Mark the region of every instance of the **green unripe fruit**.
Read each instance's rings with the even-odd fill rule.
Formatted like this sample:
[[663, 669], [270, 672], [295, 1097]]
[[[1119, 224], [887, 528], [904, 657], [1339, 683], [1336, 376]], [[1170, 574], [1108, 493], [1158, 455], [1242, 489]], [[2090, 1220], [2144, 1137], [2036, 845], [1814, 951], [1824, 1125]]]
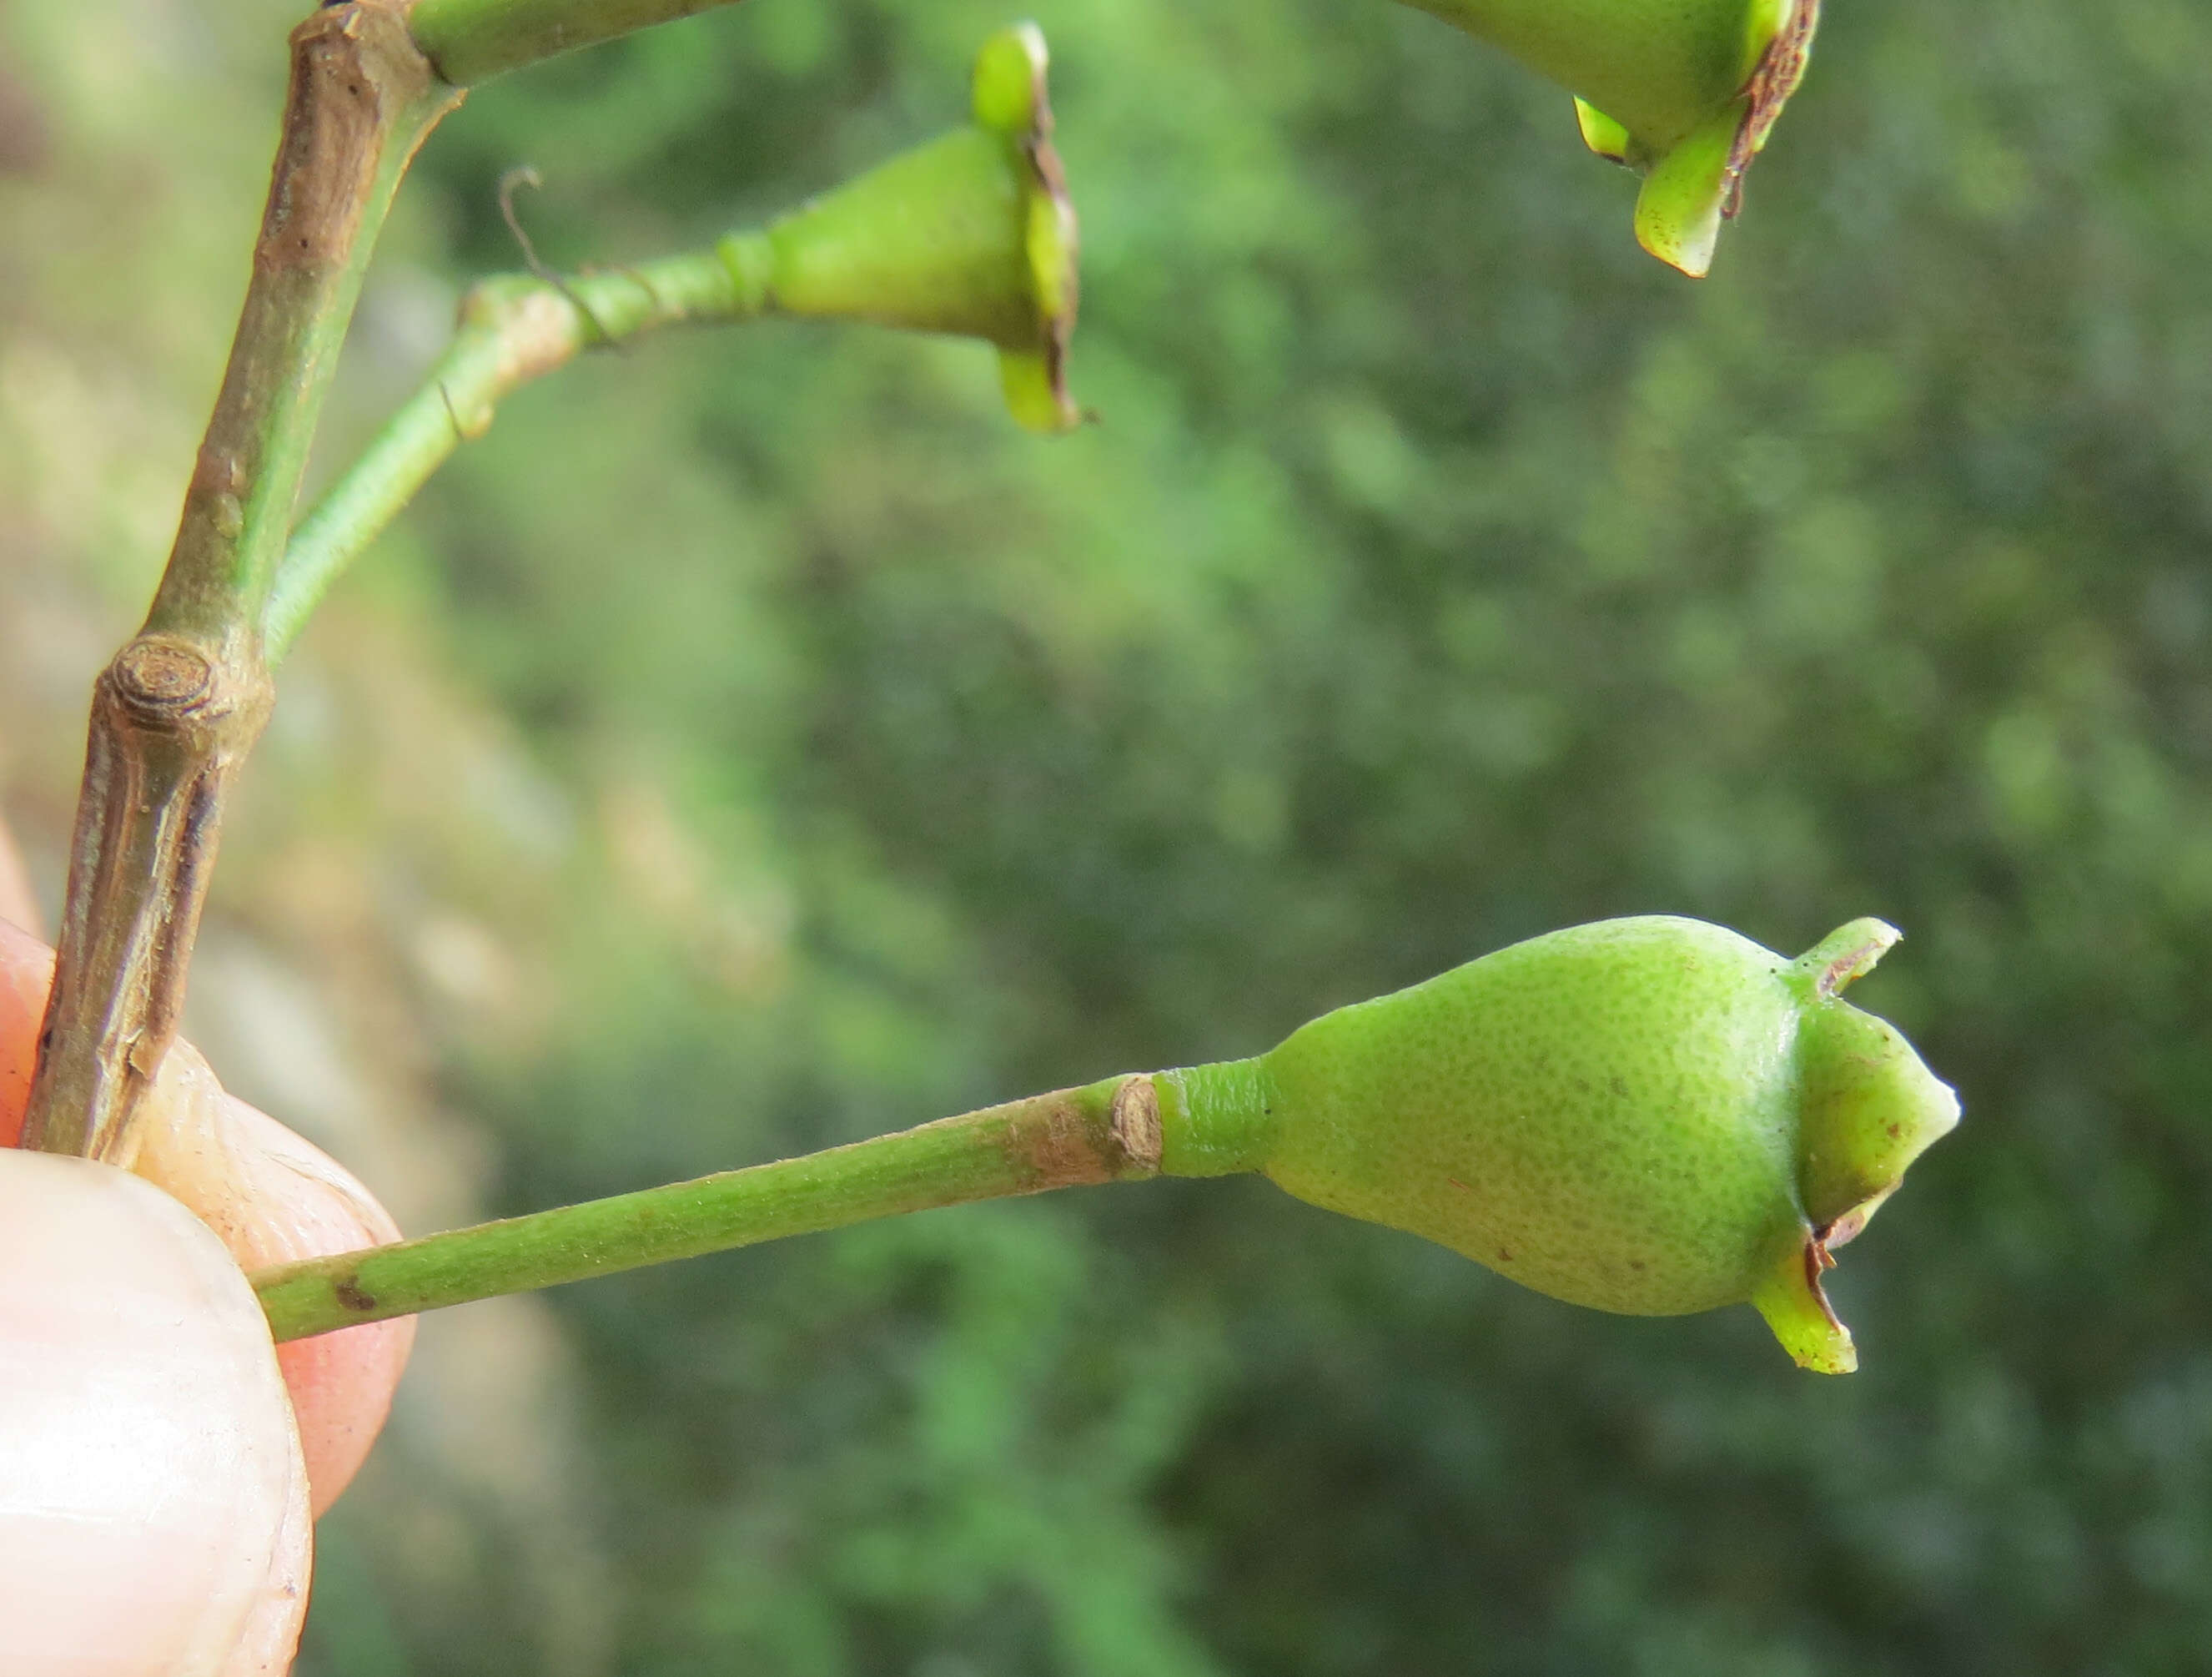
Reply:
[[973, 125], [901, 155], [756, 232], [728, 235], [717, 247], [739, 290], [760, 310], [803, 318], [872, 321], [903, 329], [978, 337], [999, 347], [1003, 393], [1016, 419], [1035, 431], [1065, 432], [1082, 419], [1067, 391], [1065, 364], [1078, 303], [1078, 232], [1075, 215], [1052, 138], [1054, 121], [1047, 91], [1047, 44], [1034, 24], [1018, 24], [994, 34], [979, 53], [972, 81]]
[[1646, 176], [1635, 216], [1638, 237], [1652, 253], [1694, 277], [1707, 272], [1721, 223], [1735, 213], [1741, 179], [1799, 78], [1817, 21], [1819, 0], [1410, 0], [1413, 3], [1506, 51], [1574, 95], [1583, 137], [1592, 149]]
[[1577, 927], [1511, 946], [1419, 985], [1316, 1019], [1258, 1058], [1160, 1075], [1164, 1170], [1183, 1175], [1257, 1168], [1301, 1199], [1431, 1238], [1554, 1297], [1619, 1313], [1670, 1315], [1753, 1301], [1800, 1363], [1832, 1373], [1856, 1366], [1850, 1336], [1826, 1306], [1818, 1276], [1926, 1146], [1956, 1124], [1958, 1103], [1893, 1028], [1838, 999], [1838, 991], [1871, 966], [1898, 935], [1878, 920], [1852, 922], [1795, 962], [1705, 922], [1653, 916]]

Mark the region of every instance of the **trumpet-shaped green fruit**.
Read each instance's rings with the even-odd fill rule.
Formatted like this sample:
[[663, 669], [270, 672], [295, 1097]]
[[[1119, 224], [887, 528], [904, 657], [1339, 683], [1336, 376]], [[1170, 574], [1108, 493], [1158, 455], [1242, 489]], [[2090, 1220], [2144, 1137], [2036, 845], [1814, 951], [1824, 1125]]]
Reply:
[[1582, 134], [1589, 149], [1645, 176], [1636, 210], [1636, 232], [1645, 249], [1686, 273], [1700, 277], [1709, 270], [1721, 223], [1737, 212], [1744, 170], [1765, 143], [1778, 114], [1801, 77], [1818, 20], [1819, 0], [1411, 0], [1422, 9], [1505, 50], [1573, 94]]
[[974, 125], [906, 153], [755, 233], [731, 235], [719, 247], [725, 264], [762, 311], [805, 317], [866, 320], [905, 329], [981, 337], [999, 347], [1004, 393], [1016, 418], [1033, 430], [1066, 431], [1082, 418], [1066, 389], [1065, 361], [1077, 309], [1078, 227], [1052, 137], [1045, 40], [1034, 24], [1019, 24], [994, 35], [979, 53], [973, 80]]
[[1158, 1075], [1163, 1170], [1187, 1176], [1255, 1169], [1310, 1203], [1426, 1236], [1561, 1300], [1628, 1314], [1671, 1315], [1751, 1301], [1801, 1365], [1831, 1373], [1856, 1366], [1850, 1336], [1827, 1306], [1819, 1277], [1926, 1146], [1954, 1126], [1959, 1103], [1893, 1028], [1838, 998], [1843, 986], [1870, 967], [1899, 935], [1878, 920], [1853, 921], [1794, 962], [1705, 922], [1657, 917], [1610, 921], [1553, 933], [1504, 949], [1415, 987], [1322, 1016], [1259, 1058]]

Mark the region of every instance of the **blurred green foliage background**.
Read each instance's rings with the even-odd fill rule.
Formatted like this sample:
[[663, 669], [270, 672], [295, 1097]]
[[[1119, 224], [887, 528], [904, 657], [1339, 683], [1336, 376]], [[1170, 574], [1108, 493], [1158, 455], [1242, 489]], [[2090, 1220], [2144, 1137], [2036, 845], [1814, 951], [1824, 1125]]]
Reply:
[[[330, 1520], [302, 1673], [969, 1677], [2191, 1673], [2212, 1649], [2212, 13], [2196, 0], [1852, 0], [1831, 6], [1816, 59], [1702, 286], [1635, 250], [1629, 180], [1582, 154], [1565, 98], [1428, 18], [1368, 0], [1055, 0], [1041, 12], [1086, 253], [1075, 391], [1103, 421], [1058, 442], [1016, 432], [981, 347], [779, 326], [653, 342], [528, 391], [437, 481], [307, 634], [232, 832], [194, 1008], [233, 1082], [357, 1160], [412, 1224], [574, 1198], [838, 1142], [1040, 1088], [1261, 1048], [1306, 1017], [1546, 928], [1623, 912], [1707, 916], [1789, 951], [1862, 912], [1895, 919], [1911, 940], [1863, 989], [1961, 1089], [1969, 1118], [1832, 1280], [1866, 1371], [1831, 1381], [1793, 1370], [1749, 1311], [1669, 1322], [1578, 1314], [1407, 1237], [1328, 1219], [1255, 1183], [1160, 1184], [946, 1213], [571, 1289], [538, 1307], [426, 1324], [424, 1359], [368, 1480]], [[56, 877], [88, 679], [149, 590], [234, 314], [281, 91], [286, 8], [267, 0], [18, 0], [0, 9], [0, 788]], [[1005, 14], [966, 0], [759, 0], [488, 86], [431, 143], [374, 275], [325, 454], [338, 460], [424, 366], [469, 276], [517, 265], [492, 189], [516, 162], [546, 177], [521, 207], [550, 261], [619, 264], [763, 216], [962, 118], [968, 58]]]

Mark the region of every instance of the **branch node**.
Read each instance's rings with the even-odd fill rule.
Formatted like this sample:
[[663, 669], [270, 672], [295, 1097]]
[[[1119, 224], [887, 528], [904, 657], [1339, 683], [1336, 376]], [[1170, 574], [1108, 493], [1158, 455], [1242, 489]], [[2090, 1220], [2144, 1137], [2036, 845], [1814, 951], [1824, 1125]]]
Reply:
[[200, 648], [173, 636], [143, 635], [125, 645], [112, 661], [111, 674], [117, 698], [142, 723], [157, 726], [163, 717], [183, 714], [213, 694], [217, 682], [217, 666]]

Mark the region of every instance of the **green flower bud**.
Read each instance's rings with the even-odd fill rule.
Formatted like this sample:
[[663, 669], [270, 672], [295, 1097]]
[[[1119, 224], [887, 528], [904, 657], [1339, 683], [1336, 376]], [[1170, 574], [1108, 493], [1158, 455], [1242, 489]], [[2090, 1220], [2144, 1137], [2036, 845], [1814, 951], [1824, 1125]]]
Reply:
[[1850, 1337], [1826, 1305], [1819, 1276], [1925, 1147], [1956, 1124], [1958, 1103], [1893, 1028], [1839, 1000], [1839, 990], [1873, 965], [1898, 934], [1876, 920], [1852, 922], [1794, 963], [1717, 925], [1654, 916], [1598, 923], [1517, 943], [1411, 989], [1323, 1015], [1259, 1058], [1159, 1075], [1164, 1170], [1189, 1176], [1255, 1168], [1310, 1203], [1426, 1236], [1559, 1299], [1626, 1314], [1671, 1315], [1751, 1301], [1800, 1364], [1828, 1373], [1856, 1366]]
[[742, 290], [764, 312], [801, 317], [866, 320], [906, 329], [980, 337], [999, 347], [1004, 393], [1016, 418], [1030, 429], [1050, 432], [1069, 430], [1081, 418], [1066, 388], [1064, 363], [1077, 308], [1078, 225], [1051, 137], [1053, 120], [1046, 91], [1047, 46], [1035, 25], [1023, 23], [994, 35], [980, 52], [974, 74], [974, 125], [906, 153], [757, 232], [729, 235], [719, 249]]
[[1742, 176], [1801, 76], [1818, 20], [1819, 0], [1412, 0], [1426, 11], [1501, 47], [1574, 94], [1582, 135], [1591, 149], [1645, 175], [1635, 214], [1638, 239], [1653, 254], [1693, 277], [1707, 272], [1721, 223], [1738, 210]]

